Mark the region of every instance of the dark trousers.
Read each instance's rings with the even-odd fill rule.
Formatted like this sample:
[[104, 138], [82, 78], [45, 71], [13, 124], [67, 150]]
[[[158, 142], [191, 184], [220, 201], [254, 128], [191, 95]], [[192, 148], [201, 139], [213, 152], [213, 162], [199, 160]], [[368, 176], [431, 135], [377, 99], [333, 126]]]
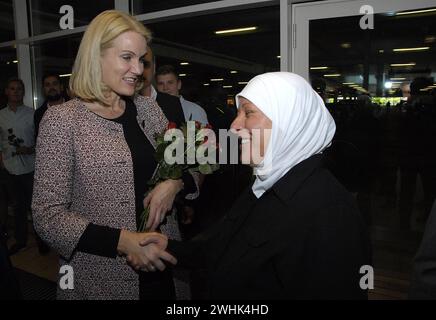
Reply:
[[2, 232], [6, 232], [8, 213], [8, 204], [12, 201], [11, 196], [11, 191], [9, 185], [9, 178], [8, 180], [9, 175], [7, 171], [4, 169], [0, 169], [0, 228]]
[[9, 174], [8, 178], [14, 201], [15, 229], [15, 237], [17, 244], [24, 245], [27, 243], [28, 228], [27, 217], [27, 212], [30, 210], [33, 190], [33, 172], [25, 174], [19, 175], [15, 175]]

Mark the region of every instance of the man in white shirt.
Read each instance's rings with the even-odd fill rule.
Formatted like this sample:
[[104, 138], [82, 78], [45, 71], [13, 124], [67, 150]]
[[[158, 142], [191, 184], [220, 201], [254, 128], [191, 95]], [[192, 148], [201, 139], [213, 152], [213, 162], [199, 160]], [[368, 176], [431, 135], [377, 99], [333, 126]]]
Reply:
[[203, 108], [197, 104], [192, 102], [185, 99], [180, 95], [180, 91], [182, 86], [182, 82], [179, 77], [173, 66], [169, 65], [164, 65], [157, 70], [156, 77], [157, 87], [158, 91], [162, 92], [167, 93], [174, 96], [179, 97], [184, 113], [185, 121], [197, 121], [205, 125], [208, 123], [207, 115]]
[[16, 78], [8, 80], [5, 92], [8, 101], [6, 107], [0, 111], [0, 166], [7, 174], [12, 193], [15, 199], [14, 211], [15, 217], [15, 235], [16, 243], [8, 250], [11, 255], [25, 248], [27, 243], [27, 212], [30, 208], [32, 196], [34, 164], [35, 160], [34, 145], [34, 126], [33, 119], [34, 113], [33, 109], [23, 105], [24, 89], [24, 84], [21, 79]]

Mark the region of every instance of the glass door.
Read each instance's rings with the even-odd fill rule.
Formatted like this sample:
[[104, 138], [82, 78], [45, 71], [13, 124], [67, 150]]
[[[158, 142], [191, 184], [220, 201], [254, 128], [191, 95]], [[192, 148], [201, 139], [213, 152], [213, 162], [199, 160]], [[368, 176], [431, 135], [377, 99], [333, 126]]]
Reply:
[[419, 246], [428, 215], [436, 198], [436, 76], [436, 0], [430, 0], [353, 0], [334, 0], [295, 4], [290, 7], [292, 19], [292, 44], [291, 69], [311, 82], [312, 86], [324, 99], [337, 124], [337, 132], [332, 145], [326, 155], [328, 166], [345, 187], [355, 195], [359, 208], [369, 227], [373, 249], [373, 260], [376, 278], [376, 289], [370, 291], [370, 297], [376, 299], [397, 299], [406, 298], [408, 290], [414, 256]]

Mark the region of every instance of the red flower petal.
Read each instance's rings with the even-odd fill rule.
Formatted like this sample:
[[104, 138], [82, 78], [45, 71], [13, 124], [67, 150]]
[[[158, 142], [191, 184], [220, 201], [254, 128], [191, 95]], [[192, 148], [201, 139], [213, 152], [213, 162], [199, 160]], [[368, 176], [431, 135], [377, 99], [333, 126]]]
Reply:
[[167, 129], [173, 129], [177, 128], [177, 124], [173, 122], [169, 122], [167, 126]]

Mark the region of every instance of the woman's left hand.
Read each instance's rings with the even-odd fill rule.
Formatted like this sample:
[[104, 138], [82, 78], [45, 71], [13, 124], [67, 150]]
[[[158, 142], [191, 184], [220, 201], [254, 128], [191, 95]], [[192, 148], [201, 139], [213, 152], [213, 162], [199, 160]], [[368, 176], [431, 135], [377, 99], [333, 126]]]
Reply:
[[182, 190], [183, 186], [182, 180], [165, 180], [157, 185], [154, 189], [150, 191], [146, 198], [144, 200], [144, 208], [149, 207], [149, 213], [146, 226], [146, 230], [155, 231], [158, 226], [163, 220], [167, 212], [172, 209], [173, 204], [176, 194]]

